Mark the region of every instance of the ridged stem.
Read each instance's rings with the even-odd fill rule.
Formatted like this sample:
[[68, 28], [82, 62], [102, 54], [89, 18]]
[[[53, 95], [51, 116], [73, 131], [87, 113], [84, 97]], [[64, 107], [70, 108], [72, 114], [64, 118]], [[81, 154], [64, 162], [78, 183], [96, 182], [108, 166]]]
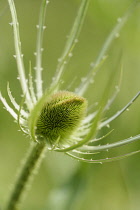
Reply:
[[5, 210], [17, 210], [18, 208], [18, 206], [21, 200], [22, 195], [24, 191], [27, 186], [27, 184], [31, 184], [31, 182], [39, 167], [46, 151], [46, 144], [44, 143], [33, 143], [31, 146], [29, 153], [28, 153], [26, 158], [21, 169], [16, 181], [14, 185], [13, 184], [13, 189], [11, 193], [8, 201]]

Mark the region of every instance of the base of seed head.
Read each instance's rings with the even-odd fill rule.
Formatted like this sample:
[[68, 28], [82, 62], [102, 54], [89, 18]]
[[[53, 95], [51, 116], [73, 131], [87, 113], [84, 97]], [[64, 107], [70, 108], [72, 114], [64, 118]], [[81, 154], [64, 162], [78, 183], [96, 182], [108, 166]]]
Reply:
[[65, 91], [61, 91], [51, 96], [51, 98], [47, 101], [45, 103], [41, 111], [37, 121], [37, 125], [36, 134], [38, 138], [42, 138], [46, 140], [49, 144], [54, 145], [58, 142], [58, 145], [65, 144], [67, 140], [67, 139], [77, 128], [81, 123], [81, 122], [85, 115], [87, 106], [87, 100], [82, 97], [78, 96], [75, 94], [71, 92]]

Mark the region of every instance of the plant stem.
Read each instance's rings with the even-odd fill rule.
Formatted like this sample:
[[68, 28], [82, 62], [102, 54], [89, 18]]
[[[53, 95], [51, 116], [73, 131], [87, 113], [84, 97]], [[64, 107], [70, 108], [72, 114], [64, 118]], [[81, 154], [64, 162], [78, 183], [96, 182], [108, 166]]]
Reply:
[[18, 206], [20, 201], [21, 201], [21, 197], [24, 190], [27, 185], [27, 182], [29, 185], [29, 181], [32, 181], [33, 179], [33, 175], [35, 175], [38, 169], [46, 151], [46, 145], [43, 141], [43, 143], [34, 143], [32, 144], [29, 152], [27, 156], [25, 161], [24, 162], [18, 177], [15, 183], [6, 207], [5, 210], [15, 210], [19, 209], [16, 207]]

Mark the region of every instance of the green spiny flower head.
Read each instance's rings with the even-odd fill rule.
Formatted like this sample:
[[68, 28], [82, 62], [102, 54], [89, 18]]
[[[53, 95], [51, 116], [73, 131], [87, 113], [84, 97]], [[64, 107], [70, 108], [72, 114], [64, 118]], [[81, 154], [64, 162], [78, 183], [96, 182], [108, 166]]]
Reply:
[[65, 144], [68, 138], [76, 129], [80, 124], [86, 113], [87, 103], [87, 101], [82, 97], [80, 97], [75, 94], [71, 92], [65, 91], [61, 91], [51, 96], [49, 100], [45, 102], [42, 109], [37, 121], [36, 130], [36, 134], [38, 137], [40, 136], [44, 137], [46, 141], [53, 145], [58, 141], [59, 144], [63, 143], [64, 144]]

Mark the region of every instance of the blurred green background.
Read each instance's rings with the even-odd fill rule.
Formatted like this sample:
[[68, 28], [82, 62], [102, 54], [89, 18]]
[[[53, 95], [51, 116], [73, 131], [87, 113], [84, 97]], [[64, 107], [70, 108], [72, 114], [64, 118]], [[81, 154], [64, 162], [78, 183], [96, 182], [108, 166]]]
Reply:
[[[140, 154], [128, 158], [120, 161], [103, 164], [90, 164], [78, 162], [63, 154], [51, 153], [48, 152], [45, 158], [38, 174], [35, 178], [32, 188], [28, 194], [25, 201], [21, 207], [21, 210], [112, 210], [140, 210]], [[107, 114], [109, 116], [125, 105], [140, 89], [140, 6], [135, 9], [133, 14], [121, 31], [119, 38], [114, 41], [108, 53], [109, 57], [97, 75], [95, 83], [90, 88], [86, 95], [89, 100], [89, 104], [96, 102], [100, 97], [103, 91], [110, 72], [114, 71], [116, 78], [114, 81], [114, 88], [117, 83], [120, 67], [122, 61], [124, 67], [122, 84], [120, 92]], [[77, 77], [75, 87], [80, 80], [81, 77], [85, 76], [89, 68], [90, 63], [95, 60], [107, 36], [117, 21], [117, 18], [121, 17], [133, 1], [127, 0], [91, 0], [84, 25], [72, 58], [67, 66], [67, 70], [64, 76], [65, 83], [63, 84], [64, 88], [68, 86], [76, 75]], [[54, 74], [58, 59], [61, 55], [65, 43], [76, 14], [81, 1], [73, 0], [51, 0], [47, 12], [47, 26], [44, 37], [43, 71], [44, 87], [48, 87]], [[17, 170], [29, 146], [29, 139], [22, 134], [10, 115], [4, 110], [2, 104], [0, 104], [0, 206], [3, 206], [6, 201], [11, 185], [14, 181]], [[17, 78], [18, 77], [15, 60], [13, 57], [14, 53], [13, 34], [10, 26], [11, 18], [7, 1], [0, 0], [0, 89], [9, 102], [6, 91], [7, 80], [9, 81], [12, 92], [16, 99], [20, 103], [21, 90]], [[26, 69], [28, 74], [29, 61], [32, 61], [32, 66], [34, 66], [34, 56], [36, 37], [36, 26], [38, 19], [40, 1], [36, 0], [15, 0], [20, 26], [21, 37]], [[110, 142], [136, 135], [140, 133], [140, 99], [138, 99], [128, 112], [126, 112], [109, 125], [116, 130], [109, 137], [106, 141]], [[110, 155], [114, 156], [118, 154], [140, 149], [140, 143], [136, 142], [129, 146], [113, 150]], [[109, 131], [105, 128], [104, 132]]]

